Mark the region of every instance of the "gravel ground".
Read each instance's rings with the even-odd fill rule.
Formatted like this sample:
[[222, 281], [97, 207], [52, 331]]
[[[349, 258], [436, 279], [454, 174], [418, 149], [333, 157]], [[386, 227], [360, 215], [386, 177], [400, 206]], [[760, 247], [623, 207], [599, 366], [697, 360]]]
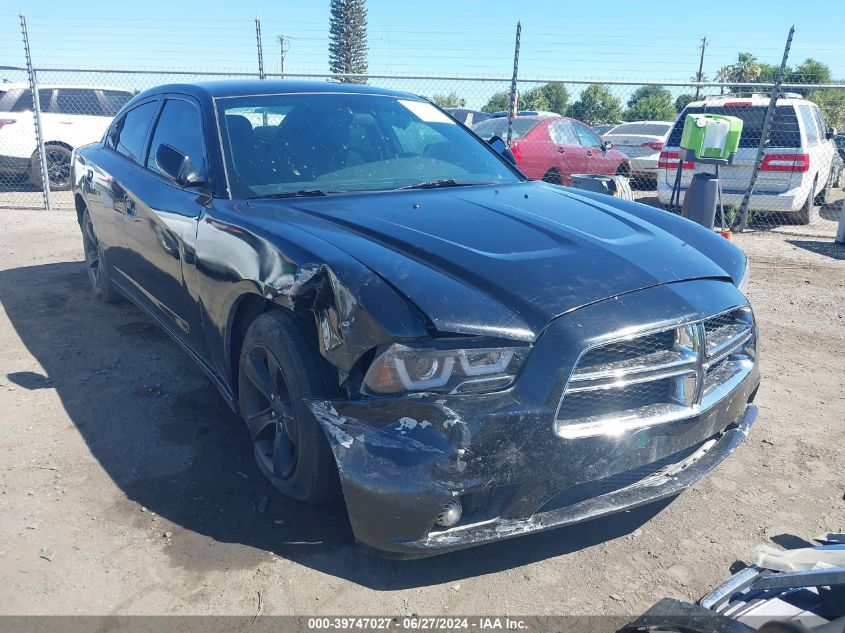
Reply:
[[825, 239], [767, 234], [738, 236], [753, 262], [750, 293], [762, 330], [763, 383], [757, 400], [762, 412], [746, 443], [713, 474], [673, 501], [587, 524], [419, 561], [403, 562], [378, 559], [355, 547], [342, 505], [314, 508], [285, 500], [265, 484], [253, 463], [247, 432], [189, 358], [131, 305], [103, 306], [88, 295], [78, 230], [72, 213], [4, 210], [0, 241], [0, 421], [0, 614], [255, 614], [260, 604], [264, 614], [637, 614], [663, 596], [695, 600], [726, 577], [731, 566], [760, 542], [792, 545], [823, 532], [845, 529], [845, 425], [845, 248]]

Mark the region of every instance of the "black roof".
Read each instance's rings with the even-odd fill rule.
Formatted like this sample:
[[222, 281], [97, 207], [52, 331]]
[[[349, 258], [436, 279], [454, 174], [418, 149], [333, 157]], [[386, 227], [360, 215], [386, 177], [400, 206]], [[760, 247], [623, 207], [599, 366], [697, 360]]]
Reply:
[[166, 92], [181, 92], [197, 96], [206, 95], [213, 98], [265, 94], [306, 93], [323, 92], [330, 93], [335, 92], [382, 95], [409, 98], [419, 98], [409, 93], [385, 89], [370, 85], [323, 81], [242, 79], [244, 80], [219, 80], [213, 81], [162, 85], [148, 90], [142, 94], [148, 95]]

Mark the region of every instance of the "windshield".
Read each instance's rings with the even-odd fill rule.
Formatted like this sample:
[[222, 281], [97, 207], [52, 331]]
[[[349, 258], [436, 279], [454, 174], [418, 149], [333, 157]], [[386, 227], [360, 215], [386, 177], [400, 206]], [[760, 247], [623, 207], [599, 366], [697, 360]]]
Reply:
[[[508, 125], [508, 121], [507, 117], [500, 117], [486, 120], [472, 126], [473, 131], [482, 138], [487, 139], [497, 136], [504, 139], [507, 135]], [[538, 123], [538, 119], [534, 118], [513, 118], [512, 139], [517, 139], [521, 137], [525, 134]]]
[[365, 191], [381, 191], [436, 184], [447, 186], [519, 182], [519, 178], [498, 155], [428, 102], [379, 95], [311, 93], [223, 98], [216, 100], [232, 196], [245, 198]]

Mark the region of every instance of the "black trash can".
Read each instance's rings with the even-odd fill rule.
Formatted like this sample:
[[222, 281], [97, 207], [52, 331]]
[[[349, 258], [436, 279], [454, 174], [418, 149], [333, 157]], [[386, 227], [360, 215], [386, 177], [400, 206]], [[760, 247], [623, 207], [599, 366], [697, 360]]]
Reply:
[[695, 173], [685, 194], [682, 209], [682, 216], [710, 229], [714, 228], [718, 197], [719, 181], [715, 174], [709, 173]]

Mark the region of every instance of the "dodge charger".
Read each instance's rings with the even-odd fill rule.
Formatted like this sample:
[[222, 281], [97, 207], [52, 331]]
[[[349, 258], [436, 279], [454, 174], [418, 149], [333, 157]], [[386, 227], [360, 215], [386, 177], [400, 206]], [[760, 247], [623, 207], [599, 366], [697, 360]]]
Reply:
[[72, 163], [73, 192], [93, 296], [107, 303], [126, 297], [156, 321], [202, 369], [246, 425], [260, 472], [285, 496], [314, 504], [343, 497], [357, 542], [396, 557], [419, 557], [579, 522], [675, 496], [717, 466], [744, 440], [757, 414], [752, 402], [758, 388], [757, 325], [743, 290], [749, 268], [742, 250], [712, 232], [659, 209], [525, 178], [501, 138], [484, 142], [444, 111], [414, 95], [359, 85], [289, 81], [234, 81], [160, 86], [138, 94], [118, 112], [101, 141], [75, 150]]

